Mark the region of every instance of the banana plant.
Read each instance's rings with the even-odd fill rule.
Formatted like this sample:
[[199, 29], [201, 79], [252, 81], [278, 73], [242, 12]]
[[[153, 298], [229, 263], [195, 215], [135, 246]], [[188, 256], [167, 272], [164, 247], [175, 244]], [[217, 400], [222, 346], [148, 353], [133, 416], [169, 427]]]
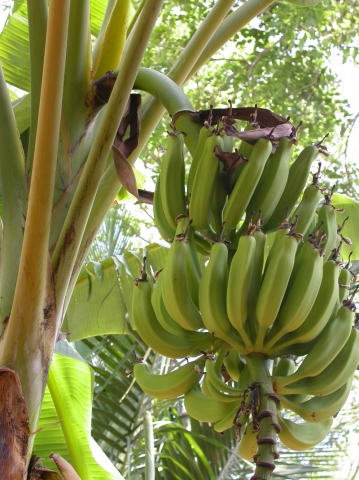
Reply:
[[[145, 0], [135, 8], [129, 0], [90, 1], [50, 0], [18, 0], [14, 6], [13, 15], [2, 35], [0, 81], [0, 179], [2, 218], [1, 226], [0, 331], [1, 398], [0, 419], [4, 446], [0, 460], [0, 476], [4, 478], [25, 479], [39, 471], [38, 461], [31, 458], [39, 428], [40, 413], [42, 404], [49, 405], [49, 418], [59, 418], [66, 455], [77, 472], [66, 473], [69, 467], [54, 456], [63, 478], [120, 478], [105, 461], [93, 460], [100, 469], [85, 461], [79, 439], [82, 434], [84, 447], [95, 459], [94, 448], [89, 450], [89, 426], [76, 434], [70, 419], [66, 414], [72, 403], [63, 393], [73, 388], [66, 380], [65, 372], [71, 371], [69, 364], [82, 361], [60, 347], [65, 335], [60, 333], [75, 284], [93, 239], [122, 184], [139, 195], [132, 183], [131, 168], [166, 109], [172, 116], [178, 112], [195, 110], [180, 88], [234, 35], [274, 1], [272, 0], [249, 0], [238, 8], [233, 0], [217, 0], [189, 41], [167, 75], [140, 67], [153, 29], [160, 16], [163, 0]], [[187, 133], [186, 143], [190, 152], [194, 152], [199, 127], [192, 123], [187, 115], [181, 115], [177, 126]], [[28, 92], [20, 101], [11, 102], [8, 83]], [[22, 57], [21, 73], [15, 76], [13, 67], [15, 54]], [[5, 41], [14, 29], [22, 33], [13, 44]], [[139, 107], [139, 95], [130, 95], [133, 88], [146, 93]], [[82, 374], [91, 386], [91, 372], [85, 369]], [[88, 404], [92, 388], [84, 393], [84, 404]], [[308, 1], [294, 0], [306, 6]], [[80, 413], [74, 409], [71, 419]], [[58, 352], [54, 358], [55, 345]]]

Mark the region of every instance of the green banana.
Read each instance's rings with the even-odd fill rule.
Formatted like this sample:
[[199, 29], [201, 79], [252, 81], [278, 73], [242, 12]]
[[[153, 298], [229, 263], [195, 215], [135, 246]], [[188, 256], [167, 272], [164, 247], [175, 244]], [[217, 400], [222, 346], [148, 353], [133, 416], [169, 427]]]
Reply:
[[297, 246], [297, 240], [294, 234], [288, 234], [281, 238], [276, 249], [276, 254], [271, 258], [262, 281], [258, 297], [256, 308], [256, 316], [258, 324], [258, 331], [255, 343], [255, 348], [262, 348], [265, 335], [267, 331], [273, 324], [278, 314], [290, 277], [294, 263]]
[[273, 371], [273, 376], [278, 377], [286, 377], [290, 375], [295, 372], [296, 365], [292, 357], [288, 356], [284, 356], [286, 357], [281, 357], [278, 362]]
[[191, 163], [187, 181], [187, 196], [190, 197], [192, 190], [194, 180], [198, 166], [200, 160], [203, 153], [205, 143], [208, 137], [212, 135], [211, 129], [207, 121], [201, 129], [199, 135], [197, 147], [195, 153], [192, 158], [192, 162]]
[[208, 397], [212, 397], [211, 393], [208, 388], [209, 382], [206, 375], [204, 375], [202, 381], [201, 387], [201, 391], [204, 395]]
[[304, 359], [297, 370], [292, 375], [276, 378], [276, 384], [284, 386], [302, 379], [306, 377], [314, 377], [319, 374], [332, 362], [342, 349], [350, 336], [352, 327], [354, 323], [353, 304], [346, 304], [339, 309], [336, 317], [333, 321], [329, 322], [318, 337], [318, 339], [312, 349]]
[[192, 300], [195, 306], [199, 309], [199, 302], [198, 297], [200, 280], [202, 276], [203, 272], [203, 265], [201, 265], [197, 250], [195, 238], [195, 231], [190, 225], [187, 232], [187, 245], [186, 266], [186, 272], [188, 289]]
[[321, 229], [326, 235], [326, 239], [321, 247], [325, 250], [324, 257], [324, 262], [329, 258], [331, 254], [333, 249], [339, 245], [336, 245], [337, 241], [337, 223], [335, 209], [330, 203], [331, 195], [325, 196], [326, 199], [324, 204], [320, 207], [318, 211], [317, 222], [317, 228], [322, 224]]
[[306, 450], [320, 443], [326, 436], [330, 429], [334, 419], [330, 418], [321, 423], [296, 423], [286, 418], [284, 418], [278, 415], [278, 419], [281, 430], [278, 434], [280, 440], [286, 447], [296, 451], [301, 451]]
[[183, 135], [177, 132], [170, 132], [168, 138], [168, 143], [166, 152], [162, 159], [160, 174], [161, 188], [161, 198], [164, 212], [167, 222], [174, 228], [176, 228], [176, 217], [186, 213], [185, 188], [185, 176], [184, 153], [184, 144]]
[[184, 395], [184, 404], [188, 415], [197, 420], [202, 422], [213, 423], [217, 422], [228, 416], [232, 411], [234, 416], [239, 407], [238, 398], [232, 402], [222, 402], [205, 395], [197, 388], [194, 388]]
[[286, 396], [281, 396], [281, 405], [285, 408], [290, 410], [298, 415], [306, 421], [312, 423], [323, 422], [336, 415], [341, 410], [347, 399], [351, 389], [353, 379], [353, 375], [347, 382], [342, 385], [339, 389], [328, 395], [322, 396], [315, 396], [306, 401], [298, 403], [292, 401]]
[[273, 345], [272, 350], [279, 351], [293, 344], [308, 343], [317, 337], [323, 329], [329, 320], [337, 301], [338, 295], [338, 287], [339, 265], [337, 261], [333, 260], [329, 260], [323, 264], [323, 272], [322, 281], [315, 301], [310, 312], [305, 320], [299, 328], [283, 336], [278, 342]]
[[[213, 427], [215, 431], [222, 434], [224, 431], [230, 428], [235, 424], [234, 422], [236, 422], [236, 426], [237, 426], [236, 416], [236, 412], [230, 412], [228, 415], [221, 420], [213, 424]], [[249, 415], [242, 415], [238, 421], [240, 425], [244, 425], [248, 419]]]
[[142, 278], [135, 281], [135, 287], [133, 288], [132, 309], [132, 317], [135, 327], [143, 341], [156, 352], [169, 358], [183, 358], [193, 356], [198, 356], [201, 350], [205, 350], [209, 348], [213, 342], [213, 338], [211, 334], [192, 332], [195, 334], [193, 340], [176, 335], [170, 333], [161, 326], [157, 319], [151, 303], [152, 289], [151, 284], [147, 281], [147, 277], [144, 273]]
[[228, 353], [228, 347], [220, 351], [218, 355], [216, 360], [211, 358], [207, 358], [205, 362], [206, 372], [206, 377], [213, 386], [218, 390], [225, 393], [238, 396], [243, 394], [243, 390], [232, 386], [224, 382], [221, 375], [221, 371], [222, 363], [224, 358], [223, 353]]
[[255, 242], [255, 251], [253, 261], [253, 268], [248, 287], [247, 302], [247, 315], [248, 317], [246, 325], [250, 337], [253, 343], [256, 336], [256, 322], [255, 311], [261, 284], [265, 253], [266, 248], [267, 236], [260, 230], [260, 221], [253, 235]]
[[318, 178], [319, 174], [313, 175], [313, 183], [304, 189], [303, 195], [301, 201], [292, 216], [292, 219], [297, 217], [296, 231], [304, 235], [306, 234], [312, 224], [316, 211], [318, 204], [322, 198], [322, 192], [318, 185]]
[[211, 251], [210, 259], [201, 279], [199, 287], [199, 304], [203, 322], [208, 331], [216, 336], [228, 342], [240, 351], [244, 351], [244, 345], [228, 319], [226, 307], [226, 296], [228, 280], [228, 250], [225, 243], [219, 241], [213, 244]]
[[204, 233], [211, 233], [210, 225], [212, 209], [212, 201], [217, 182], [217, 178], [219, 171], [219, 161], [214, 152], [214, 148], [217, 146], [223, 147], [223, 139], [218, 135], [211, 135], [205, 142], [203, 153], [197, 168], [189, 201], [189, 215], [193, 222], [194, 229]]
[[288, 286], [285, 297], [273, 326], [265, 341], [265, 346], [270, 349], [283, 335], [299, 328], [303, 323], [310, 312], [314, 304], [321, 285], [323, 274], [323, 258], [319, 249], [314, 246], [308, 252], [291, 285]]
[[161, 196], [160, 176], [158, 176], [155, 189], [153, 200], [153, 207], [154, 223], [160, 234], [163, 239], [168, 242], [169, 240], [174, 238], [175, 234], [175, 228], [172, 224], [168, 222], [164, 212]]
[[246, 363], [242, 370], [238, 381], [237, 383], [237, 387], [241, 390], [243, 390], [247, 389], [250, 385], [252, 380], [250, 371], [247, 364]]
[[183, 217], [179, 219], [176, 232], [176, 236], [171, 245], [168, 254], [165, 267], [163, 273], [164, 277], [162, 289], [163, 298], [166, 309], [172, 318], [180, 325], [184, 328], [190, 330], [197, 330], [203, 327], [201, 316], [193, 301], [189, 292], [186, 269], [185, 266], [188, 246], [186, 242], [187, 231], [190, 225], [188, 217]]
[[352, 280], [353, 275], [350, 270], [349, 268], [349, 264], [342, 268], [340, 272], [338, 281], [339, 285], [339, 300], [338, 305], [342, 305], [342, 304], [344, 300], [348, 295], [348, 294]]
[[264, 226], [263, 231], [268, 233], [276, 230], [283, 219], [287, 211], [291, 212], [294, 206], [302, 192], [307, 182], [311, 166], [313, 162], [319, 154], [319, 149], [316, 145], [305, 147], [291, 166], [289, 170], [288, 179], [281, 197], [273, 213]]
[[242, 371], [245, 365], [245, 363], [241, 360], [240, 356], [236, 350], [237, 349], [231, 348], [228, 353], [227, 356], [224, 357], [223, 362], [226, 369], [229, 375], [233, 381], [238, 382]]
[[261, 209], [261, 216], [264, 229], [267, 222], [275, 210], [283, 192], [288, 178], [290, 161], [294, 147], [292, 139], [284, 137], [280, 141], [275, 152], [266, 164], [261, 177], [259, 181], [246, 211], [248, 220], [251, 216], [251, 212], [257, 212]]
[[250, 462], [254, 462], [253, 456], [257, 453], [258, 448], [257, 439], [257, 432], [253, 432], [253, 424], [254, 423], [250, 422], [241, 437], [237, 452], [241, 458]]
[[227, 177], [226, 173], [223, 169], [223, 165], [221, 165], [214, 192], [212, 202], [212, 215], [211, 224], [214, 231], [218, 234], [222, 231], [223, 219], [223, 211], [225, 204], [227, 200]]
[[157, 319], [160, 325], [171, 334], [186, 338], [190, 340], [193, 340], [197, 338], [201, 338], [203, 334], [202, 332], [196, 332], [185, 329], [174, 320], [173, 319], [168, 312], [164, 304], [162, 293], [162, 289], [164, 278], [163, 272], [160, 272], [157, 277], [157, 281], [153, 290], [151, 301], [153, 309], [155, 313]]
[[241, 392], [236, 394], [225, 393], [217, 388], [210, 380], [208, 377], [206, 377], [207, 389], [210, 395], [210, 397], [222, 402], [232, 402], [236, 400], [239, 404], [240, 403], [243, 397], [243, 391], [239, 391]]
[[151, 373], [147, 365], [140, 363], [135, 364], [133, 371], [135, 379], [143, 391], [147, 394], [158, 399], [174, 399], [190, 391], [199, 381], [200, 375], [195, 368], [196, 362], [189, 362], [166, 374], [155, 374]]
[[275, 392], [281, 395], [303, 393], [318, 396], [328, 395], [341, 387], [353, 374], [359, 362], [359, 332], [356, 328], [352, 328], [350, 335], [346, 343], [339, 353], [329, 365], [318, 375], [304, 378], [291, 384], [282, 387], [275, 383]]
[[253, 235], [253, 229], [249, 227], [248, 234], [240, 237], [237, 249], [231, 263], [228, 280], [227, 299], [226, 303], [227, 307], [228, 318], [233, 326], [239, 334], [246, 348], [250, 349], [253, 344], [246, 326], [247, 318], [247, 308], [248, 294], [253, 268], [256, 246], [256, 241]]
[[225, 206], [223, 212], [223, 220], [228, 230], [235, 230], [242, 217], [245, 212], [248, 205], [264, 171], [265, 166], [272, 150], [272, 145], [270, 141], [266, 139], [259, 139], [254, 146], [248, 162], [244, 166], [236, 182]]

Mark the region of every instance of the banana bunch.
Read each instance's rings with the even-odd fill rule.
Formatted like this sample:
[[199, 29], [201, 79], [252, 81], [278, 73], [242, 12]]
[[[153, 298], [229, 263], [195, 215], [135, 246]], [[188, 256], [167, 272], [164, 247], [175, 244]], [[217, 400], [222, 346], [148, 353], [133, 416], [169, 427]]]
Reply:
[[256, 463], [255, 478], [269, 478], [277, 456], [276, 445], [277, 437], [288, 447], [298, 451], [309, 448], [321, 441], [329, 431], [334, 417], [343, 406], [349, 394], [355, 370], [359, 362], [359, 332], [355, 323], [355, 305], [351, 287], [353, 280], [349, 262], [343, 263], [342, 243], [351, 244], [342, 234], [344, 223], [338, 227], [335, 208], [330, 204], [334, 188], [327, 194], [319, 185], [320, 165], [308, 185], [311, 168], [319, 153], [328, 154], [321, 143], [304, 148], [296, 159], [292, 160], [295, 137], [287, 131], [279, 139], [275, 126], [263, 135], [254, 115], [242, 137], [234, 127], [235, 121], [230, 114], [214, 122], [212, 109], [198, 136], [197, 146], [186, 178], [183, 133], [172, 128], [153, 200], [155, 223], [162, 237], [170, 243], [167, 258], [162, 270], [156, 273], [154, 282], [147, 276], [145, 260], [142, 271], [133, 288], [132, 315], [134, 325], [143, 341], [156, 352], [173, 359], [188, 359], [170, 373], [155, 375], [142, 363], [134, 365], [133, 374], [144, 392], [158, 399], [173, 399], [183, 395], [187, 413], [198, 421], [211, 423], [220, 434], [231, 427], [236, 429], [241, 457]]

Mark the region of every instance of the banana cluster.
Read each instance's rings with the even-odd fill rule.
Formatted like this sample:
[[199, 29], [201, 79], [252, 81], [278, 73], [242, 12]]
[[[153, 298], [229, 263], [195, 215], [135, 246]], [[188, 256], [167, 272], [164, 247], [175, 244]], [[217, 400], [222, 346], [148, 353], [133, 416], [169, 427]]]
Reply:
[[[235, 425], [239, 442], [239, 454], [245, 459], [256, 462], [255, 478], [268, 478], [277, 457], [276, 436], [287, 446], [295, 450], [307, 449], [321, 441], [329, 431], [335, 414], [342, 408], [349, 394], [354, 373], [359, 361], [359, 332], [355, 325], [355, 307], [350, 290], [352, 279], [349, 262], [344, 265], [341, 253], [342, 242], [350, 242], [342, 236], [331, 201], [333, 190], [325, 195], [318, 184], [321, 167], [307, 186], [311, 167], [318, 154], [327, 152], [321, 144], [305, 147], [296, 159], [292, 160], [295, 137], [291, 134], [282, 138], [269, 135], [249, 144], [245, 140], [234, 150], [234, 136], [227, 135], [225, 125], [235, 121], [227, 117], [213, 129], [206, 121], [199, 135], [197, 147], [187, 177], [185, 171], [183, 134], [174, 130], [169, 134], [167, 150], [163, 158], [153, 202], [155, 223], [162, 237], [171, 242], [163, 270], [157, 273], [155, 285], [148, 281], [145, 264], [133, 290], [132, 317], [139, 334], [146, 344], [162, 355], [176, 359], [188, 359], [180, 367], [164, 375], [155, 375], [143, 364], [135, 364], [134, 375], [142, 389], [153, 397], [171, 399], [183, 395], [188, 414], [199, 421], [208, 422], [220, 433]], [[247, 129], [257, 128], [254, 122]]]

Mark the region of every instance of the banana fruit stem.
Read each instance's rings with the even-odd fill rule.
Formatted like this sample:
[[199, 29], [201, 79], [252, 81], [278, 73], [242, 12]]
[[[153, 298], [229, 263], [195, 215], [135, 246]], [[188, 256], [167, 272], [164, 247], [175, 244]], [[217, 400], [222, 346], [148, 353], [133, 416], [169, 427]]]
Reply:
[[250, 480], [270, 480], [275, 467], [274, 460], [278, 458], [278, 454], [276, 450], [276, 436], [280, 429], [278, 422], [276, 406], [278, 402], [278, 398], [274, 392], [272, 386], [271, 377], [268, 368], [268, 360], [263, 354], [254, 353], [245, 357], [252, 379], [252, 383], [250, 387], [252, 391], [252, 406], [253, 426], [258, 432], [257, 439], [258, 449], [254, 459], [256, 466], [255, 472]]

